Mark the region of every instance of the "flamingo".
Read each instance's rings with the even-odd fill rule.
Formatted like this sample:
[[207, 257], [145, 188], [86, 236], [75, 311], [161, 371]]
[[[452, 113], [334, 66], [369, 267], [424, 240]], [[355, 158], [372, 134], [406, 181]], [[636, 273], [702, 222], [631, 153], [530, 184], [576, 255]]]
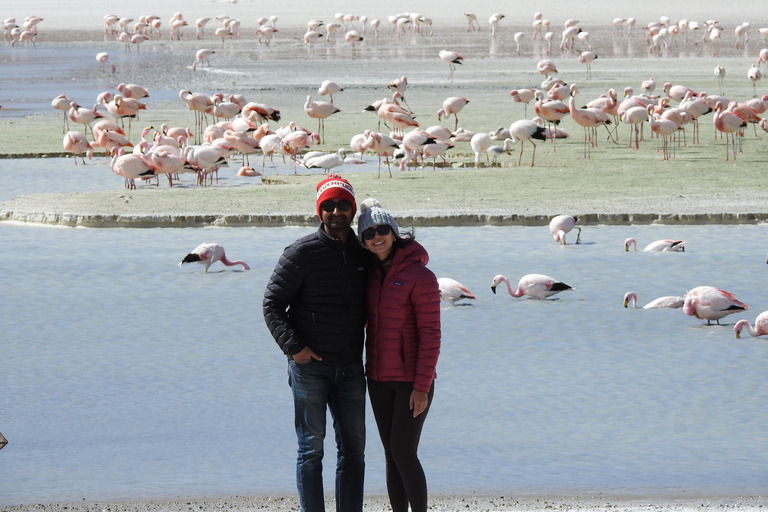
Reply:
[[751, 336], [756, 337], [768, 334], [768, 310], [760, 314], [756, 319], [754, 329], [748, 320], [739, 320], [734, 326], [734, 330], [736, 334], [736, 338], [741, 338], [741, 332], [745, 327]]
[[446, 164], [446, 160], [442, 153], [456, 146], [444, 141], [436, 141], [435, 143], [429, 144], [423, 147], [422, 152], [422, 158], [433, 158], [433, 170], [436, 169], [436, 159], [439, 155], [442, 159], [444, 168]]
[[95, 58], [101, 65], [101, 69], [106, 71], [107, 66], [111, 67], [111, 73], [115, 73], [116, 69], [115, 65], [109, 62], [108, 61], [109, 56], [107, 52], [98, 52]]
[[196, 39], [201, 39], [204, 37], [205, 27], [211, 19], [210, 17], [204, 17], [202, 18], [198, 18], [195, 23], [196, 29]]
[[456, 302], [463, 299], [476, 299], [476, 297], [463, 285], [454, 279], [442, 277], [437, 279], [440, 293], [440, 298], [454, 306]]
[[499, 29], [499, 22], [506, 16], [501, 13], [494, 13], [489, 19], [489, 26], [490, 34], [492, 37], [496, 35], [496, 33]]
[[[542, 140], [546, 140], [545, 129], [534, 122], [530, 120], [523, 119], [513, 122], [510, 126], [509, 131], [511, 135], [511, 139], [506, 139], [513, 141], [509, 144], [520, 142], [520, 151], [518, 161], [518, 166], [520, 166], [523, 152], [524, 141], [529, 141], [533, 147], [533, 152], [532, 156], [531, 167], [534, 167], [536, 146], [532, 139]], [[505, 149], [507, 144], [505, 139]]]
[[449, 65], [450, 72], [448, 77], [451, 82], [453, 81], [453, 74], [455, 70], [455, 66], [463, 64], [463, 57], [457, 53], [452, 51], [444, 50], [439, 51], [439, 58], [441, 59]]
[[185, 263], [197, 262], [205, 266], [205, 273], [211, 265], [217, 261], [221, 261], [224, 265], [228, 266], [241, 265], [245, 271], [251, 269], [244, 261], [238, 260], [231, 261], [227, 259], [224, 249], [219, 243], [204, 243], [185, 256], [179, 264], [179, 267]]
[[524, 103], [525, 107], [525, 117], [527, 117], [527, 106], [535, 97], [535, 89], [516, 89], [509, 92], [515, 102], [520, 102]]
[[[537, 101], [534, 105], [534, 110], [537, 115], [546, 121], [550, 126], [550, 130], [552, 130], [552, 125], [557, 126], [562, 118], [569, 114], [569, 108], [566, 104], [559, 100], [545, 100], [542, 93], [538, 93]], [[553, 152], [556, 151], [555, 144], [555, 139], [553, 139]]]
[[63, 141], [63, 149], [68, 152], [74, 155], [76, 165], [77, 163], [77, 158], [79, 155], [84, 165], [85, 165], [85, 159], [82, 153], [85, 153], [91, 160], [93, 152], [93, 148], [85, 136], [82, 132], [70, 131], [65, 134]]
[[304, 166], [309, 169], [316, 168], [322, 168], [327, 172], [331, 169], [338, 166], [343, 165], [346, 157], [346, 149], [341, 148], [335, 153], [326, 154], [309, 159], [304, 162]]
[[717, 65], [714, 70], [714, 74], [717, 78], [719, 87], [722, 95], [724, 93], [724, 80], [726, 72], [724, 67], [720, 65]]
[[670, 160], [669, 141], [670, 136], [682, 128], [672, 120], [660, 118], [656, 119], [653, 107], [648, 107], [648, 119], [651, 130], [662, 138], [662, 143], [663, 161]]
[[322, 96], [329, 95], [331, 105], [333, 102], [333, 95], [344, 90], [342, 86], [336, 82], [329, 80], [323, 81], [318, 89], [318, 93]]
[[550, 74], [558, 72], [556, 67], [554, 63], [551, 59], [544, 59], [538, 62], [537, 67], [538, 72], [544, 75], [548, 78]]
[[[655, 241], [647, 245], [643, 250], [645, 252], [685, 252], [685, 240], [677, 240], [665, 239]], [[625, 251], [629, 251], [630, 247], [634, 247], [635, 252], [637, 252], [637, 241], [633, 238], [628, 238], [624, 241]]]
[[700, 286], [691, 290], [686, 294], [683, 309], [686, 315], [693, 316], [699, 319], [706, 319], [710, 326], [713, 319], [719, 324], [719, 319], [731, 314], [749, 309], [749, 306], [736, 299], [732, 293], [710, 286]]
[[192, 66], [192, 70], [196, 70], [197, 65], [205, 63], [209, 66], [207, 67], [210, 68], [210, 63], [209, 59], [216, 52], [211, 49], [206, 48], [200, 49], [196, 52], [195, 60]]
[[571, 84], [570, 88], [569, 111], [572, 118], [575, 122], [584, 128], [584, 149], [583, 158], [591, 158], [590, 151], [591, 147], [596, 147], [597, 143], [597, 139], [592, 130], [590, 130], [600, 125], [607, 126], [610, 122], [609, 118], [601, 116], [596, 110], [584, 109], [578, 109], [575, 105], [575, 96], [578, 92], [577, 84]]
[[124, 154], [124, 148], [119, 148], [111, 160], [111, 170], [116, 174], [124, 178], [126, 187], [132, 190], [136, 188], [134, 180], [142, 178], [156, 176], [151, 164], [146, 156], [132, 153]]
[[489, 133], [481, 132], [476, 134], [471, 138], [470, 145], [475, 155], [475, 167], [480, 167], [480, 155], [485, 152], [487, 163], [490, 165], [489, 157], [487, 152], [491, 145], [491, 139]]
[[454, 130], [458, 129], [458, 119], [457, 115], [469, 101], [465, 98], [461, 97], [449, 97], [444, 101], [441, 109], [437, 111], [438, 122], [443, 117], [448, 117], [453, 114], [455, 118], [455, 125]]
[[469, 31], [480, 30], [479, 21], [478, 23], [477, 18], [475, 14], [471, 13], [464, 13], [464, 15], [468, 22], [469, 26], [468, 32]]
[[572, 287], [549, 276], [541, 274], [528, 274], [521, 277], [518, 283], [517, 289], [513, 289], [508, 278], [503, 275], [498, 275], [493, 278], [491, 288], [494, 294], [496, 293], [496, 288], [500, 283], [504, 282], [507, 286], [509, 293], [514, 297], [519, 297], [526, 295], [542, 300], [552, 296], [563, 291], [572, 289]]
[[52, 100], [52, 107], [63, 112], [64, 120], [62, 133], [66, 133], [69, 128], [69, 118], [68, 113], [73, 103], [71, 99], [67, 98], [65, 94], [61, 94]]
[[574, 229], [574, 226], [578, 231], [576, 244], [580, 244], [580, 239], [581, 227], [575, 226], [576, 222], [578, 221], [578, 217], [567, 215], [559, 215], [552, 218], [549, 225], [549, 228], [555, 242], [561, 243], [562, 245], [566, 245], [565, 235]]
[[621, 117], [621, 121], [632, 126], [630, 128], [629, 147], [631, 148], [632, 135], [634, 132], [635, 138], [635, 149], [639, 149], [639, 138], [641, 134], [641, 130], [642, 124], [648, 119], [648, 112], [646, 107], [638, 106], [634, 106], [626, 110]]
[[[408, 85], [407, 76], [403, 76], [398, 79], [393, 80], [387, 84], [387, 88], [392, 91], [399, 93], [399, 98], [407, 105], [404, 95]], [[410, 113], [410, 107], [409, 110]]]
[[[674, 296], [664, 296], [653, 300], [644, 306], [642, 306], [642, 309], [679, 308], [684, 305], [684, 297]], [[637, 309], [637, 293], [629, 291], [624, 296], [624, 306], [626, 309], [631, 301], [633, 309]]]
[[120, 83], [116, 88], [125, 98], [142, 99], [150, 96], [148, 90], [144, 87], [137, 84], [129, 83], [128, 84]]
[[726, 162], [730, 157], [728, 150], [729, 138], [734, 158], [736, 158], [736, 153], [734, 137], [734, 133], [739, 131], [748, 124], [735, 113], [723, 111], [724, 107], [722, 102], [718, 101], [715, 108], [715, 112], [713, 120], [716, 130], [726, 134]]
[[586, 65], [587, 73], [587, 80], [590, 80], [592, 77], [592, 73], [591, 68], [592, 62], [598, 58], [597, 53], [590, 51], [578, 51], [579, 55], [579, 62]]
[[753, 97], [757, 97], [756, 83], [763, 78], [763, 73], [758, 66], [753, 64], [748, 71], [747, 74], [748, 79], [752, 82], [753, 88]]
[[[393, 152], [400, 147], [392, 138], [385, 134], [377, 132], [371, 132], [368, 137], [365, 143], [365, 146], [378, 154], [378, 174], [377, 178], [380, 178], [381, 170], [381, 156], [385, 155], [390, 156]], [[389, 159], [387, 159], [387, 163], [390, 179], [392, 176]]]
[[91, 123], [97, 119], [102, 119], [104, 116], [97, 111], [95, 106], [91, 109], [80, 107], [76, 102], [71, 102], [69, 111], [68, 112], [70, 120], [76, 123], [84, 125], [84, 129], [86, 134]]
[[332, 115], [341, 111], [331, 103], [322, 101], [316, 102], [312, 101], [311, 96], [307, 96], [306, 103], [305, 101], [304, 109], [308, 116], [312, 118], [318, 119], [318, 133], [320, 134], [321, 140], [325, 140], [324, 127], [324, 120]]

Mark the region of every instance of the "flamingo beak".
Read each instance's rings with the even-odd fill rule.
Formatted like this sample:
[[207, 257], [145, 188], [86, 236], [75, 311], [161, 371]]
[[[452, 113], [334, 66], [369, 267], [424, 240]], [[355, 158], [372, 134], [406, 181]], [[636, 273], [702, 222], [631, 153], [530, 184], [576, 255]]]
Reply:
[[628, 306], [628, 301], [626, 298], [624, 301], [624, 307], [627, 308]]
[[496, 287], [497, 286], [493, 285], [491, 287], [492, 292], [495, 294], [496, 294]]

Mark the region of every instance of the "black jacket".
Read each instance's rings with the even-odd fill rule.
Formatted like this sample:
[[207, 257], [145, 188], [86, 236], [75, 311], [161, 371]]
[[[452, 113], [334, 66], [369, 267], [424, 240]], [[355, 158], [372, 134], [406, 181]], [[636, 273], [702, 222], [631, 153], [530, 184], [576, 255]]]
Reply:
[[346, 244], [328, 235], [322, 226], [314, 233], [298, 239], [284, 250], [267, 285], [263, 302], [263, 313], [267, 326], [277, 343], [289, 358], [307, 346], [323, 358], [323, 362], [338, 367], [346, 366], [361, 360], [364, 342], [365, 308], [368, 257], [352, 230]]

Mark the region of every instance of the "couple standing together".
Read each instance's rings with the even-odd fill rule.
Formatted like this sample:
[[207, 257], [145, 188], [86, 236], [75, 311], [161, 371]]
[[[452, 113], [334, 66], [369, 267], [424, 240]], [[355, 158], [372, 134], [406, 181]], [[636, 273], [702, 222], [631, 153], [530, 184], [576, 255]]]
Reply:
[[[288, 377], [294, 400], [295, 426], [298, 439], [297, 483], [302, 512], [324, 512], [322, 464], [327, 408], [332, 416], [337, 448], [336, 487], [336, 512], [361, 512], [363, 507], [366, 384], [385, 454], [387, 489], [393, 512], [426, 512], [427, 508], [427, 483], [417, 452], [422, 428], [433, 397], [435, 372], [441, 341], [439, 289], [435, 275], [426, 268], [428, 253], [409, 233], [401, 234], [391, 214], [376, 205], [362, 212], [358, 221], [359, 241], [351, 227], [357, 208], [352, 186], [342, 177], [332, 173], [317, 185], [317, 211], [321, 224], [316, 232], [299, 239], [287, 247], [280, 258], [265, 291], [263, 310], [267, 326], [288, 359]], [[367, 357], [364, 370], [362, 358], [364, 344]]]

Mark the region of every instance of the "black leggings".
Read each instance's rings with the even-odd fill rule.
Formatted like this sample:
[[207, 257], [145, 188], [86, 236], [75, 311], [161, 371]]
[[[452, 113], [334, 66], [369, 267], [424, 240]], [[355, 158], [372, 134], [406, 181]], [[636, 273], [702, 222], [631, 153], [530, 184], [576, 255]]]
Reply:
[[409, 504], [412, 512], [427, 512], [427, 487], [425, 475], [417, 454], [421, 431], [434, 395], [434, 382], [428, 394], [428, 405], [425, 411], [415, 418], [409, 407], [410, 396], [413, 389], [413, 382], [376, 381], [368, 378], [368, 392], [384, 450], [386, 463], [386, 478], [388, 493], [393, 512], [407, 512]]

